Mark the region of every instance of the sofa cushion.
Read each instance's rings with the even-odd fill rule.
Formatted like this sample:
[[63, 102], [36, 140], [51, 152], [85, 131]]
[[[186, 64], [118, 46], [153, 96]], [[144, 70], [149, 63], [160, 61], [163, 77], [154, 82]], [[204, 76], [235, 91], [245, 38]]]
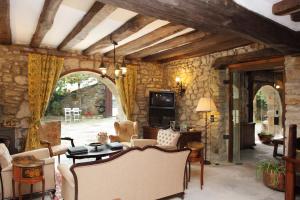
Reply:
[[176, 146], [180, 135], [179, 132], [174, 131], [171, 129], [167, 129], [165, 130], [161, 129], [158, 131], [157, 140], [157, 144], [160, 146]]
[[0, 164], [2, 169], [6, 168], [7, 167], [11, 164], [12, 160], [12, 158], [5, 144], [3, 143], [1, 143], [0, 146]]

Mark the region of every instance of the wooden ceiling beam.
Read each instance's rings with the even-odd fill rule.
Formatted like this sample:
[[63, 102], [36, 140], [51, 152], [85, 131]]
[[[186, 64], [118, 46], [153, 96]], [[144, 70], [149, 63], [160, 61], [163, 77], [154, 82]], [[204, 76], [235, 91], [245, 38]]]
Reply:
[[293, 13], [291, 13], [291, 20], [296, 22], [300, 22], [300, 11]]
[[35, 32], [31, 40], [30, 46], [33, 47], [39, 47], [44, 37], [48, 31], [49, 31], [53, 24], [55, 16], [60, 5], [62, 1], [63, 0], [45, 0], [43, 8], [41, 13], [39, 19]]
[[228, 69], [229, 68], [232, 71], [250, 71], [269, 70], [274, 70], [283, 69], [284, 67], [284, 57], [279, 57], [277, 58], [273, 58], [260, 60], [242, 63], [235, 64], [229, 65]]
[[84, 40], [91, 30], [93, 29], [100, 23], [109, 15], [114, 11], [116, 10], [116, 7], [110, 5], [106, 5], [100, 2], [95, 2], [89, 10], [85, 15], [77, 24], [73, 29], [59, 45], [58, 48], [60, 50], [68, 50], [70, 49], [77, 44]]
[[300, 0], [283, 0], [276, 3], [272, 6], [272, 10], [273, 14], [278, 15], [287, 15], [292, 13], [298, 10], [300, 10]]
[[256, 42], [260, 42], [265, 44], [280, 51], [288, 53], [293, 53], [300, 52], [300, 38], [298, 33], [287, 28], [254, 12], [247, 9], [239, 5], [232, 0], [221, 1], [219, 0], [175, 0], [169, 1], [153, 0], [149, 1], [139, 0], [97, 0], [99, 1], [137, 12], [141, 14], [151, 16], [178, 24], [182, 24], [186, 26], [201, 30], [208, 31], [234, 32], [240, 36]]
[[237, 37], [232, 35], [216, 34], [206, 35], [205, 37], [190, 44], [188, 44], [177, 47], [167, 50], [148, 56], [143, 58], [144, 61], [155, 61], [164, 60], [169, 58], [176, 57], [187, 54], [204, 49], [208, 48], [210, 46], [214, 45], [218, 45], [218, 43], [231, 39], [235, 38]]
[[193, 30], [195, 31], [190, 32], [185, 34], [171, 39], [157, 44], [141, 50], [137, 52], [130, 54], [126, 56], [126, 59], [137, 59], [148, 56], [154, 54], [163, 50], [165, 50], [179, 46], [187, 44], [200, 39], [209, 34], [204, 32]]
[[111, 40], [110, 36], [112, 36], [113, 40], [117, 42], [118, 42], [124, 39], [137, 32], [144, 27], [149, 24], [156, 20], [156, 18], [146, 16], [138, 15], [129, 20], [123, 25], [119, 28], [109, 35], [101, 39], [84, 50], [83, 53], [87, 55], [88, 54], [92, 54], [98, 51], [111, 45]]
[[242, 38], [235, 38], [227, 40], [217, 43], [219, 44], [213, 44], [204, 48], [201, 48], [195, 51], [185, 54], [179, 56], [173, 57], [166, 59], [160, 60], [161, 63], [169, 62], [174, 60], [191, 58], [194, 57], [200, 57], [206, 55], [215, 53], [236, 48], [247, 45], [249, 45], [251, 42]]
[[[186, 29], [186, 27], [181, 25], [169, 24], [167, 24], [137, 39], [127, 43], [121, 46], [116, 49], [116, 56], [124, 56], [136, 50], [138, 50], [146, 47], [166, 37]], [[112, 50], [108, 52], [104, 54], [104, 55], [108, 57], [112, 57], [113, 55], [113, 50]]]
[[268, 59], [270, 58], [283, 56], [284, 55], [280, 52], [274, 49], [268, 48], [264, 49], [263, 49], [247, 53], [240, 54], [236, 55], [233, 55], [222, 57], [217, 58], [212, 66], [213, 68], [218, 69], [224, 69], [230, 65], [235, 64], [246, 62], [255, 61], [257, 60]]
[[2, 0], [0, 6], [0, 44], [4, 44], [8, 45], [12, 43], [11, 29], [10, 24], [10, 0]]

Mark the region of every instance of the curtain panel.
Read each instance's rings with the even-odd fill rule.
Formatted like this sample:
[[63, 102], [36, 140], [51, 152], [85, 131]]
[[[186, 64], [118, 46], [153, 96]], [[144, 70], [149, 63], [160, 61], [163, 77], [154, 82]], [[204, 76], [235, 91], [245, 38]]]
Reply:
[[28, 54], [28, 89], [29, 103], [31, 114], [31, 118], [30, 125], [26, 140], [26, 144], [25, 149], [26, 151], [39, 148], [40, 146], [40, 139], [37, 131], [40, 125], [40, 121], [44, 114], [48, 104], [53, 91], [60, 76], [63, 67], [64, 59], [55, 56], [35, 54]]
[[135, 104], [136, 90], [136, 86], [137, 72], [135, 67], [133, 66], [127, 66], [127, 72], [125, 77], [116, 79], [116, 84], [118, 92], [119, 92], [121, 104], [127, 119], [133, 121], [133, 113]]

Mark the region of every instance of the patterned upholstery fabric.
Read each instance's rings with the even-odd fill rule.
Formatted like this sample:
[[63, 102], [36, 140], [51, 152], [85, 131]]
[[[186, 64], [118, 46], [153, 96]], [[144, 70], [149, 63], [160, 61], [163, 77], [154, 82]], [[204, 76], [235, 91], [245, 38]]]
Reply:
[[52, 121], [54, 122], [49, 122], [42, 124], [38, 131], [39, 135], [41, 140], [45, 140], [49, 142], [50, 142], [51, 146], [53, 146], [60, 145], [61, 143], [61, 122], [59, 121]]
[[158, 131], [157, 140], [157, 144], [161, 146], [176, 146], [177, 144], [178, 138], [179, 140], [180, 133], [172, 130], [173, 129], [167, 129], [165, 130], [161, 129]]
[[0, 146], [0, 164], [2, 169], [6, 168], [7, 167], [11, 164], [12, 160], [12, 158], [5, 144], [3, 143], [1, 143]]

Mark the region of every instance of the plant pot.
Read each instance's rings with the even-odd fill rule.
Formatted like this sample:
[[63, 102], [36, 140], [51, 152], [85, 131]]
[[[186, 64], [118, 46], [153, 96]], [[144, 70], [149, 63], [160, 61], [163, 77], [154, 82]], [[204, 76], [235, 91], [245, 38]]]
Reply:
[[275, 173], [273, 172], [264, 171], [263, 174], [263, 181], [266, 186], [272, 189], [279, 191], [285, 191], [285, 177], [284, 173], [273, 174]]
[[272, 135], [267, 134], [269, 135], [266, 134], [258, 134], [258, 136], [261, 142], [265, 144], [270, 144], [271, 143], [274, 136]]

